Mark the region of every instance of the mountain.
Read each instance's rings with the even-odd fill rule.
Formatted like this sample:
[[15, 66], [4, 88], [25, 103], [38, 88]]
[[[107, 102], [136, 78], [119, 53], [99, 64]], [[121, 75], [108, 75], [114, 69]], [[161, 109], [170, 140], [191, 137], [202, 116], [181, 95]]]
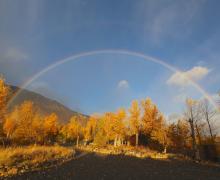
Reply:
[[[16, 105], [19, 105], [26, 100], [29, 100], [33, 102], [35, 107], [37, 107], [40, 114], [45, 115], [47, 115], [53, 112], [56, 113], [59, 119], [60, 123], [67, 123], [72, 116], [77, 116], [82, 115], [84, 120], [83, 119], [80, 123], [85, 126], [86, 120], [88, 116], [72, 110], [55, 100], [53, 100], [35, 92], [24, 89], [23, 89], [18, 96], [15, 97], [13, 101], [9, 106], [9, 110], [13, 109]], [[12, 94], [12, 98], [20, 88], [15, 86], [10, 86]]]

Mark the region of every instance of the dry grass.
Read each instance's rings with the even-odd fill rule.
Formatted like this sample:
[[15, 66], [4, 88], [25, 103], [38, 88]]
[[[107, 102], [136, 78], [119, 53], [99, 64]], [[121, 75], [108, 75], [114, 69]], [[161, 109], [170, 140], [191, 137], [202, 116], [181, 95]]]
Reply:
[[137, 147], [128, 146], [124, 146], [116, 147], [109, 145], [110, 146], [100, 147], [90, 145], [88, 146], [81, 146], [80, 149], [85, 151], [94, 152], [102, 154], [112, 154], [116, 155], [120, 154], [128, 156], [132, 156], [140, 158], [144, 158], [161, 159], [167, 159], [169, 156], [169, 154], [165, 154], [157, 152], [147, 148], [141, 147], [135, 148]]
[[61, 161], [63, 161], [72, 157], [74, 153], [74, 149], [58, 146], [30, 146], [26, 147], [18, 147], [0, 148], [0, 176], [8, 176], [24, 172], [41, 168], [45, 168]]
[[[187, 156], [182, 155], [182, 154], [162, 153], [159, 152], [145, 147], [140, 147], [126, 146], [115, 147], [111, 145], [100, 147], [101, 146], [98, 147], [94, 145], [89, 145], [87, 146], [80, 146], [79, 149], [89, 152], [93, 152], [97, 153], [101, 155], [122, 155], [135, 157], [143, 159], [146, 158], [157, 159], [162, 160], [169, 161], [172, 159], [178, 160], [181, 161], [193, 161], [193, 159]], [[212, 162], [208, 161], [201, 160], [200, 162], [196, 161], [196, 162], [204, 165], [208, 165], [213, 166], [220, 167], [220, 165], [217, 163]]]

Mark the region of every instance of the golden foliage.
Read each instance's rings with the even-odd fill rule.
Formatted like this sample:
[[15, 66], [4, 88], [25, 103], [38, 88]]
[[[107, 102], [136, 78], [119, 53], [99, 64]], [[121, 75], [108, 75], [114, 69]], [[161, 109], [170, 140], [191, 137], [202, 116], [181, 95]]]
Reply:
[[132, 101], [132, 102], [131, 106], [129, 110], [130, 114], [130, 126], [132, 133], [136, 134], [137, 133], [140, 131], [140, 115], [141, 111], [139, 107], [138, 102], [139, 101], [136, 100]]
[[9, 97], [10, 89], [5, 83], [5, 79], [4, 81], [3, 77], [0, 76], [0, 137], [2, 138], [4, 136], [3, 129], [3, 124], [5, 120], [6, 111], [7, 105], [7, 101]]
[[95, 134], [96, 133], [97, 119], [95, 116], [90, 116], [90, 117], [86, 125], [84, 135], [86, 140], [89, 141], [94, 140]]
[[56, 114], [54, 113], [50, 114], [50, 115], [45, 117], [44, 120], [44, 132], [45, 136], [50, 142], [54, 141], [56, 136], [58, 133], [58, 118]]
[[3, 120], [5, 114], [7, 102], [10, 91], [10, 88], [5, 84], [5, 80], [1, 77], [0, 78], [0, 121], [4, 121]]
[[51, 143], [55, 141], [56, 136], [58, 133], [58, 122], [57, 115], [53, 113], [43, 118], [35, 109], [32, 101], [24, 101], [21, 105], [16, 107], [12, 112], [7, 115], [5, 122], [3, 126], [4, 133], [6, 134], [7, 139], [17, 144], [23, 144], [38, 143], [42, 144], [47, 142]]
[[182, 150], [188, 146], [189, 142], [190, 132], [190, 128], [188, 122], [182, 119], [179, 119], [177, 123], [173, 123], [169, 125], [168, 130], [168, 134], [171, 144], [171, 146], [175, 148], [176, 149]]

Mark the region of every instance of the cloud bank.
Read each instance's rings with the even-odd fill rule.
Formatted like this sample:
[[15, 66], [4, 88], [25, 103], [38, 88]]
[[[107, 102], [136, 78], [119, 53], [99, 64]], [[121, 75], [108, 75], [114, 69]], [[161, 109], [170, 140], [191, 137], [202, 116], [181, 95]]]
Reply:
[[198, 81], [204, 78], [210, 71], [208, 68], [199, 66], [196, 66], [191, 69], [187, 71], [179, 72], [174, 73], [167, 81], [167, 84], [179, 86], [184, 87], [189, 86], [191, 84], [190, 80], [197, 82]]

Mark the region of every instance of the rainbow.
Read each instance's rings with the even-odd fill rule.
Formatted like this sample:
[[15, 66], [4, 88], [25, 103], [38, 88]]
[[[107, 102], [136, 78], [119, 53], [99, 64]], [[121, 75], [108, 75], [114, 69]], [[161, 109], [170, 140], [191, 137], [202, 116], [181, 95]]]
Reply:
[[[25, 82], [21, 87], [21, 88], [16, 94], [8, 103], [8, 106], [12, 103], [17, 96], [22, 92], [22, 89], [24, 89], [33, 82], [46, 73], [61, 65], [70, 61], [79, 60], [80, 58], [94, 55], [103, 54], [117, 54], [134, 56], [142, 59], [156, 63], [163, 66], [164, 67], [175, 73], [177, 72], [181, 73], [182, 71], [173, 66], [172, 66], [157, 58], [152, 57], [144, 54], [142, 53], [125, 50], [103, 49], [105, 50], [98, 50], [80, 53], [75, 55], [70, 56], [66, 58], [59, 60], [56, 62], [48, 66], [42, 70], [37, 73]], [[211, 103], [216, 110], [218, 110], [218, 106], [211, 96], [197, 83], [188, 77], [186, 77], [192, 85], [193, 86]]]

